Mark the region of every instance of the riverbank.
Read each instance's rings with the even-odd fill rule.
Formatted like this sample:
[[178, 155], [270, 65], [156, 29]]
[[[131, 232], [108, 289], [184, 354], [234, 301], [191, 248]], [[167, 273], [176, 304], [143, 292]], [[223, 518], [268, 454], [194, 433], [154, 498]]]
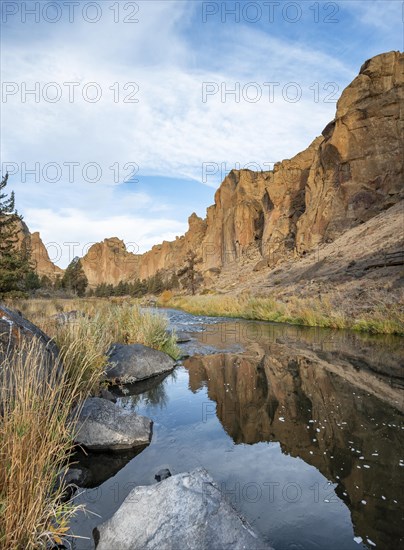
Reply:
[[72, 419], [71, 410], [88, 396], [98, 394], [107, 360], [107, 351], [112, 343], [140, 343], [168, 353], [175, 358], [178, 353], [174, 336], [168, 333], [166, 320], [161, 316], [140, 312], [138, 307], [128, 304], [73, 301], [80, 309], [70, 316], [61, 312], [74, 304], [70, 301], [64, 303], [36, 300], [13, 305], [51, 338], [59, 350], [58, 357], [44, 377], [44, 346], [35, 336], [28, 342], [19, 333], [16, 337], [19, 345], [10, 353], [6, 352], [0, 375], [1, 380], [0, 400], [2, 411], [0, 426], [0, 547], [9, 549], [46, 547], [61, 544], [69, 529], [70, 520], [79, 508], [63, 498], [64, 485], [63, 481], [68, 469], [68, 461], [74, 450], [75, 420], [81, 409], [76, 407], [76, 415]]
[[340, 329], [348, 329], [375, 334], [389, 334], [404, 335], [404, 313], [403, 308], [399, 303], [393, 304], [380, 300], [370, 305], [367, 312], [358, 313], [355, 317], [349, 309], [350, 304], [345, 303], [343, 296], [336, 294], [324, 297], [309, 297], [305, 298], [289, 297], [285, 300], [274, 297], [256, 297], [244, 293], [237, 295], [206, 295], [161, 297], [158, 301], [158, 305], [165, 307], [179, 308], [189, 313], [200, 315], [236, 317], [252, 320], [259, 320], [313, 327]]

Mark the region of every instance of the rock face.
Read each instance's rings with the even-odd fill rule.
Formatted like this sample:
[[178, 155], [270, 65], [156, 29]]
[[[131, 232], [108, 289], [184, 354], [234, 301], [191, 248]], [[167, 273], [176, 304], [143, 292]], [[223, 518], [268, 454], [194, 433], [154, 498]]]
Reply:
[[135, 254], [128, 252], [123, 241], [115, 237], [103, 240], [105, 241], [92, 245], [85, 256], [81, 260], [81, 264], [89, 282], [89, 287], [94, 287], [101, 283], [104, 283], [116, 285], [121, 281], [129, 280], [135, 278], [139, 268], [139, 256]]
[[[128, 253], [119, 239], [109, 239], [92, 247], [82, 262], [91, 286], [104, 281], [115, 284], [120, 280], [149, 277], [160, 271], [169, 273], [179, 269], [184, 263], [188, 250], [196, 251], [202, 260], [197, 268], [203, 273], [206, 286], [216, 280], [224, 269], [232, 270], [236, 282], [238, 267], [243, 266], [261, 271], [290, 259], [295, 259], [316, 248], [319, 244], [333, 241], [344, 232], [370, 219], [404, 198], [403, 177], [403, 122], [400, 111], [404, 98], [404, 54], [392, 51], [377, 56], [365, 62], [359, 74], [343, 92], [338, 102], [335, 117], [307, 149], [290, 159], [277, 163], [272, 171], [231, 170], [215, 194], [215, 204], [208, 208], [205, 221], [193, 214], [189, 219], [189, 231], [171, 243], [166, 241], [140, 256]], [[89, 255], [94, 257], [92, 264]]]
[[21, 220], [17, 220], [16, 222], [18, 230], [17, 237], [17, 241], [16, 245], [18, 249], [25, 248], [30, 250], [33, 267], [40, 277], [43, 276], [48, 276], [53, 282], [58, 275], [62, 276], [64, 271], [53, 263], [50, 258], [47, 250], [41, 239], [39, 232], [35, 232], [31, 234], [25, 222]]
[[185, 235], [177, 238], [172, 242], [165, 241], [160, 245], [156, 245], [148, 252], [142, 255], [140, 259], [138, 276], [142, 279], [150, 277], [160, 270], [176, 270], [182, 265], [189, 250], [194, 250], [199, 249], [206, 230], [206, 222], [193, 213], [188, 220], [189, 228]]
[[[401, 111], [404, 98], [404, 54], [393, 51], [376, 56], [364, 63], [359, 74], [343, 92], [338, 102], [335, 117], [309, 147], [292, 158], [276, 163], [273, 170], [262, 172], [247, 170], [231, 170], [215, 194], [215, 203], [207, 209], [206, 219], [201, 219], [195, 214], [190, 215], [188, 232], [172, 242], [165, 241], [142, 255], [128, 251], [123, 241], [115, 237], [93, 245], [82, 259], [82, 265], [91, 287], [104, 283], [116, 285], [121, 281], [132, 281], [137, 278], [146, 279], [160, 271], [168, 275], [184, 266], [188, 251], [195, 251], [201, 260], [197, 268], [202, 272], [206, 286], [216, 283], [226, 269], [236, 283], [239, 269], [260, 271], [264, 276], [266, 270], [291, 259], [297, 259], [323, 244], [332, 242], [347, 231], [367, 221], [404, 199], [403, 170], [404, 147], [402, 138], [404, 127]], [[63, 272], [52, 263], [38, 233], [29, 234], [28, 229], [22, 221], [19, 242], [30, 245], [38, 273], [54, 278]]]
[[52, 262], [50, 258], [47, 250], [41, 239], [39, 232], [35, 232], [31, 234], [31, 249], [32, 257], [35, 267], [35, 269], [39, 276], [46, 276], [53, 281], [58, 275], [63, 277], [63, 270], [57, 266]]
[[363, 63], [358, 76], [343, 92], [338, 102], [336, 117], [323, 131], [323, 138], [310, 170], [307, 185], [304, 213], [298, 222], [298, 229], [296, 243], [299, 251], [304, 251], [325, 240], [332, 240], [344, 231], [369, 219], [404, 197], [403, 178], [403, 160], [404, 156], [403, 139], [404, 122], [401, 113], [404, 96], [404, 54], [390, 52], [375, 57]]
[[227, 502], [207, 472], [200, 468], [188, 473], [177, 474], [153, 486], [137, 487], [133, 489], [115, 514], [107, 521], [93, 530], [97, 550], [116, 548], [120, 550], [167, 550], [183, 548], [191, 550], [239, 550], [270, 549], [269, 545], [259, 538], [248, 525]]
[[80, 445], [91, 451], [116, 451], [132, 449], [141, 446], [150, 444], [152, 429], [152, 421], [145, 417], [132, 413], [129, 414], [125, 412], [118, 406], [110, 401], [96, 397], [86, 399], [78, 417], [77, 434], [75, 438], [76, 444]]
[[106, 374], [107, 379], [111, 381], [119, 381], [120, 383], [129, 384], [155, 376], [173, 370], [175, 362], [170, 356], [160, 351], [138, 344], [127, 345], [121, 344], [113, 344], [108, 354], [109, 358]]

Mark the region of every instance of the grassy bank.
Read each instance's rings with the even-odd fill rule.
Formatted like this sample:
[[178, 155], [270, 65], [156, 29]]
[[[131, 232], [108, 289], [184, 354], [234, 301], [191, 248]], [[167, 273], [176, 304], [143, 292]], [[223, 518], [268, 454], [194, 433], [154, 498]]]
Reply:
[[371, 333], [404, 335], [404, 314], [402, 308], [388, 304], [380, 303], [372, 307], [372, 311], [356, 316], [347, 313], [344, 307], [343, 299], [337, 296], [333, 298], [303, 298], [291, 297], [287, 302], [271, 297], [253, 297], [246, 295], [231, 296], [227, 295], [201, 295], [197, 296], [175, 296], [160, 300], [159, 306], [179, 308], [190, 313], [201, 315], [237, 317], [253, 320], [260, 320], [308, 326], [314, 326], [339, 329], [349, 329]]
[[[0, 547], [10, 549], [50, 548], [55, 543], [60, 543], [69, 530], [69, 519], [78, 509], [71, 504], [62, 502], [61, 497], [62, 488], [55, 489], [56, 482], [66, 472], [68, 459], [73, 449], [74, 431], [74, 420], [68, 417], [73, 406], [92, 393], [97, 393], [106, 363], [106, 352], [112, 342], [131, 343], [138, 342], [166, 352], [175, 357], [178, 352], [174, 337], [166, 333], [167, 323], [162, 316], [151, 314], [141, 314], [137, 305], [126, 303], [111, 303], [99, 300], [54, 302], [41, 300], [10, 304], [23, 312], [25, 316], [43, 329], [58, 344], [64, 369], [62, 377], [58, 379], [55, 368], [49, 377], [43, 378], [43, 362], [40, 348], [35, 340], [7, 358], [0, 371], [0, 402], [2, 409], [0, 424]], [[62, 310], [78, 309], [82, 314], [71, 322], [62, 324], [50, 316]]]

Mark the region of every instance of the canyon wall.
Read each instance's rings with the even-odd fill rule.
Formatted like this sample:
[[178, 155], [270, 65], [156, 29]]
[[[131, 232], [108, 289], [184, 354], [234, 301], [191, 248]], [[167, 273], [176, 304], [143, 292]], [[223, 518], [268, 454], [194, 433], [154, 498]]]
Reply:
[[100, 243], [96, 243], [90, 247], [87, 253], [81, 260], [82, 266], [87, 277], [91, 287], [104, 283], [116, 285], [123, 280], [130, 280], [136, 277], [138, 272], [140, 259], [138, 255], [128, 252], [123, 241], [115, 237], [106, 239]]
[[40, 235], [37, 231], [31, 234], [25, 222], [21, 220], [17, 220], [17, 241], [16, 245], [19, 249], [23, 248], [30, 250], [33, 267], [40, 277], [45, 276], [54, 281], [58, 275], [62, 276], [64, 271], [53, 263], [50, 258], [47, 250], [41, 239]]
[[[234, 280], [237, 281], [237, 269], [241, 264], [251, 270], [264, 269], [293, 258], [297, 259], [322, 243], [330, 242], [349, 229], [366, 221], [404, 198], [403, 142], [404, 54], [397, 52], [387, 52], [364, 62], [359, 74], [343, 92], [338, 102], [335, 118], [307, 148], [292, 158], [275, 164], [272, 171], [231, 170], [216, 192], [214, 205], [209, 207], [204, 220], [193, 214], [189, 217], [189, 229], [184, 235], [171, 242], [164, 241], [141, 256], [127, 252], [123, 242], [116, 238], [106, 239], [92, 247], [82, 260], [83, 266], [91, 287], [103, 282], [117, 284], [120, 280], [129, 281], [138, 277], [147, 278], [160, 271], [170, 274], [183, 266], [189, 250], [196, 251], [202, 260], [198, 267], [204, 274], [206, 285], [224, 269], [232, 271], [234, 266]], [[42, 253], [40, 265], [45, 269], [47, 259]]]

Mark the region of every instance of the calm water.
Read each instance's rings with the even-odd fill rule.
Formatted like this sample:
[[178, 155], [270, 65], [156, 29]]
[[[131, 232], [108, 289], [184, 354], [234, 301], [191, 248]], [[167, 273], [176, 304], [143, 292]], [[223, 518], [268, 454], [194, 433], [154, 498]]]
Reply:
[[[173, 474], [202, 466], [211, 474], [231, 502], [277, 550], [342, 549], [374, 548], [395, 549], [403, 545], [403, 498], [404, 448], [403, 443], [402, 340], [395, 338], [373, 338], [350, 333], [288, 327], [271, 324], [198, 317], [167, 309], [172, 327], [193, 332], [192, 341], [183, 345], [184, 354], [190, 355], [172, 374], [129, 389], [131, 393], [118, 398], [122, 407], [150, 417], [154, 422], [152, 443], [138, 454], [90, 455], [81, 462], [91, 471], [92, 477], [76, 501], [85, 503], [92, 515], [79, 515], [73, 524], [73, 532], [91, 540], [76, 540], [74, 546], [81, 550], [93, 549], [91, 530], [102, 520], [111, 516], [134, 486], [155, 483], [154, 474], [166, 466]], [[333, 363], [330, 368], [318, 364], [324, 359]], [[304, 360], [299, 353], [303, 348], [310, 359]]]

